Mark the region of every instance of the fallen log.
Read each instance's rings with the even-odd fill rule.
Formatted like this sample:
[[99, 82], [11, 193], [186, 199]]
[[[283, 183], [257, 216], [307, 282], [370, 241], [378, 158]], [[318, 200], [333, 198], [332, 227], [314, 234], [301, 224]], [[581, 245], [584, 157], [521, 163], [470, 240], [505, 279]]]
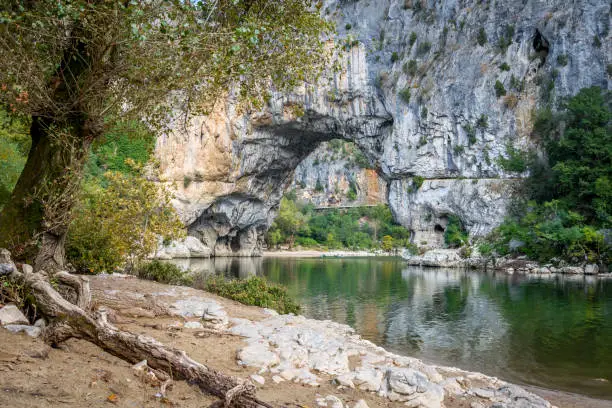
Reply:
[[272, 408], [272, 405], [257, 399], [254, 385], [247, 380], [225, 375], [190, 358], [184, 351], [167, 346], [150, 337], [120, 330], [108, 322], [106, 309], [101, 308], [91, 313], [87, 312], [90, 302], [89, 279], [63, 272], [56, 273], [54, 277], [57, 281], [67, 285], [73, 289], [77, 297], [76, 304], [69, 302], [54, 289], [47, 274], [42, 271], [34, 272], [26, 264], [20, 273], [14, 266], [6, 268], [11, 279], [24, 285], [35, 299], [38, 312], [50, 322], [43, 332], [44, 340], [51, 345], [56, 345], [70, 338], [77, 338], [89, 341], [111, 354], [133, 364], [146, 360], [149, 367], [165, 372], [171, 379], [182, 379], [199, 386], [203, 391], [222, 399], [224, 407], [235, 407], [254, 408], [263, 407]]

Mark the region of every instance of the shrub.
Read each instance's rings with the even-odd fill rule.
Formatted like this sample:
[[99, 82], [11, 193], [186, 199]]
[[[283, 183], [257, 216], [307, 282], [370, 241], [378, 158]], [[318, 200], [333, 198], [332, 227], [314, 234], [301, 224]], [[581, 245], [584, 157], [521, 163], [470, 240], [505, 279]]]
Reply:
[[427, 107], [423, 107], [421, 111], [421, 117], [422, 119], [426, 119], [428, 114], [428, 110]]
[[506, 145], [506, 152], [507, 158], [500, 156], [497, 161], [500, 166], [504, 171], [511, 172], [516, 172], [520, 173], [524, 172], [528, 169], [529, 161], [529, 155], [515, 148], [510, 144]]
[[486, 257], [490, 256], [493, 252], [493, 246], [492, 244], [488, 242], [483, 242], [485, 243], [480, 243], [478, 246], [478, 251], [480, 255]]
[[421, 42], [418, 46], [417, 51], [417, 55], [422, 56], [428, 53], [431, 49], [431, 43], [426, 41], [427, 42]]
[[413, 76], [416, 74], [417, 70], [417, 61], [415, 60], [410, 60], [404, 64], [403, 67], [403, 71], [406, 75]]
[[470, 124], [466, 124], [463, 128], [465, 131], [470, 145], [474, 144], [477, 142], [476, 133], [476, 129]]
[[413, 189], [414, 191], [418, 191], [422, 186], [425, 180], [425, 178], [421, 176], [414, 176], [412, 179], [412, 183]]
[[350, 30], [352, 27], [353, 26], [349, 23], [348, 22], [345, 26], [346, 31], [347, 30]]
[[408, 104], [410, 101], [411, 95], [411, 91], [409, 87], [406, 87], [399, 92], [399, 95], [404, 102]]
[[415, 32], [411, 32], [409, 40], [409, 44], [411, 48], [417, 40], [417, 34]]
[[476, 123], [476, 126], [481, 129], [487, 129], [488, 127], [488, 116], [485, 114], [481, 114]]
[[381, 247], [384, 251], [389, 252], [393, 250], [394, 246], [393, 237], [392, 237], [388, 235], [384, 235], [382, 239]]
[[477, 35], [477, 42], [480, 46], [484, 46], [487, 42], [488, 41], [485, 29], [482, 27], [481, 27]]
[[320, 180], [321, 179], [317, 179], [315, 186], [315, 191], [320, 193], [324, 191], [324, 188]]
[[510, 94], [505, 96], [503, 102], [505, 107], [509, 109], [514, 109], [518, 104], [519, 98], [514, 94]]
[[142, 279], [150, 280], [162, 283], [176, 285], [191, 285], [193, 282], [193, 278], [177, 266], [167, 262], [161, 262], [157, 260], [154, 260], [149, 262], [145, 262], [135, 267], [137, 276]]
[[595, 35], [593, 39], [593, 46], [598, 47], [596, 48], [601, 48], [602, 44], [600, 39], [599, 36]]
[[468, 243], [468, 234], [463, 226], [460, 218], [455, 215], [451, 214], [447, 216], [448, 222], [444, 235], [445, 244], [451, 248], [457, 248], [462, 246]]
[[247, 305], [251, 305], [273, 309], [282, 314], [295, 313], [299, 313], [300, 307], [288, 294], [286, 289], [282, 286], [268, 283], [264, 278], [258, 277], [253, 277], [242, 280], [228, 280], [221, 276], [214, 276], [197, 285], [204, 290], [234, 300]]
[[465, 147], [462, 145], [455, 145], [453, 149], [453, 150], [456, 156], [464, 152], [465, 151]]
[[143, 174], [143, 169], [132, 161], [128, 161], [137, 175], [124, 174], [119, 172], [105, 172], [103, 183], [93, 179], [86, 180], [74, 214], [76, 214], [69, 228], [67, 243], [67, 256], [76, 267], [94, 272], [111, 271], [123, 265], [131, 268], [156, 250], [159, 236], [169, 239], [177, 239], [184, 234], [183, 227], [170, 202], [172, 196], [168, 190], [159, 183], [146, 179]]
[[391, 56], [391, 62], [394, 63], [398, 61], [399, 59], [399, 54], [397, 52], [393, 52]]
[[501, 64], [499, 68], [503, 71], [508, 71], [510, 70], [510, 66], [505, 62]]
[[498, 79], [495, 84], [495, 91], [496, 95], [498, 98], [502, 96], [506, 95], [506, 91], [504, 86]]
[[558, 55], [557, 59], [557, 63], [562, 66], [566, 66], [568, 63], [568, 56], [565, 54], [560, 54], [562, 55]]

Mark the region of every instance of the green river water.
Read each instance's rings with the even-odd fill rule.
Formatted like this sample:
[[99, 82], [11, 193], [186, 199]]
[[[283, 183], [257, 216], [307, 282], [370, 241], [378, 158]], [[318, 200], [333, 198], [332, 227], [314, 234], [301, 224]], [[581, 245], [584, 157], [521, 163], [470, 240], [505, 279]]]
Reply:
[[410, 267], [396, 258], [218, 258], [209, 260], [175, 260], [182, 266], [204, 274], [213, 273], [244, 277], [255, 274], [266, 276], [270, 281], [283, 284], [302, 306], [302, 314], [311, 318], [332, 320], [352, 326], [365, 338], [396, 353], [420, 358], [427, 362], [459, 367], [495, 376], [512, 382], [577, 393], [612, 400], [612, 278], [573, 276], [530, 277], [446, 269]]

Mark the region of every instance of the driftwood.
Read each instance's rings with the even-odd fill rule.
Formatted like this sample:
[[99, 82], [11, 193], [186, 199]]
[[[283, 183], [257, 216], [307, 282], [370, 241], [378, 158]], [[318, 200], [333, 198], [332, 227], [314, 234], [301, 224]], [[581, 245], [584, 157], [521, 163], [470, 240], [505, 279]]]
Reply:
[[66, 300], [53, 288], [47, 275], [42, 271], [34, 273], [29, 267], [24, 267], [21, 273], [14, 267], [10, 277], [26, 286], [35, 299], [38, 311], [50, 322], [44, 332], [44, 341], [56, 345], [70, 338], [77, 338], [90, 341], [111, 354], [133, 364], [146, 360], [149, 367], [167, 373], [169, 378], [182, 379], [199, 386], [203, 391], [221, 398], [225, 407], [272, 407], [271, 405], [256, 398], [254, 385], [247, 380], [225, 375], [188, 357], [184, 351], [169, 347], [150, 337], [120, 330], [108, 322], [106, 309], [101, 308], [91, 313], [87, 312], [91, 299], [88, 279], [63, 272], [56, 273], [53, 277], [58, 282], [69, 286], [76, 292], [77, 298], [75, 304]]

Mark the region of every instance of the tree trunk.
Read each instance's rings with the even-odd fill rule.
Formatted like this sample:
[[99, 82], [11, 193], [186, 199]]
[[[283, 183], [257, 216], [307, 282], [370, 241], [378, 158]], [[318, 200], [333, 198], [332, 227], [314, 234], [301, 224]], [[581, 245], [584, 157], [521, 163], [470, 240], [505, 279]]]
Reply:
[[133, 364], [145, 360], [150, 368], [164, 371], [170, 378], [186, 380], [192, 384], [196, 384], [204, 391], [223, 399], [225, 407], [263, 408], [272, 406], [256, 398], [254, 385], [245, 380], [225, 375], [188, 357], [184, 351], [168, 347], [152, 338], [145, 336], [119, 330], [108, 322], [103, 308], [91, 315], [87, 312], [90, 302], [89, 280], [63, 271], [53, 275], [59, 282], [74, 288], [77, 295], [76, 304], [68, 302], [52, 287], [45, 272], [34, 273], [24, 266], [23, 273], [17, 271], [10, 259], [3, 263], [13, 270], [10, 274], [11, 279], [24, 285], [34, 297], [38, 312], [48, 319], [49, 324], [44, 333], [45, 340], [52, 344], [57, 344], [72, 337], [84, 339], [93, 343], [113, 355]]
[[75, 201], [82, 171], [89, 149], [91, 137], [87, 137], [81, 122], [69, 126], [52, 124], [38, 116], [32, 119], [31, 131], [32, 145], [23, 171], [12, 193], [11, 198], [0, 214], [0, 247], [7, 247], [18, 260], [33, 263], [36, 270], [42, 269], [52, 272], [62, 269], [65, 261], [64, 246], [67, 231], [70, 220], [70, 211]]

